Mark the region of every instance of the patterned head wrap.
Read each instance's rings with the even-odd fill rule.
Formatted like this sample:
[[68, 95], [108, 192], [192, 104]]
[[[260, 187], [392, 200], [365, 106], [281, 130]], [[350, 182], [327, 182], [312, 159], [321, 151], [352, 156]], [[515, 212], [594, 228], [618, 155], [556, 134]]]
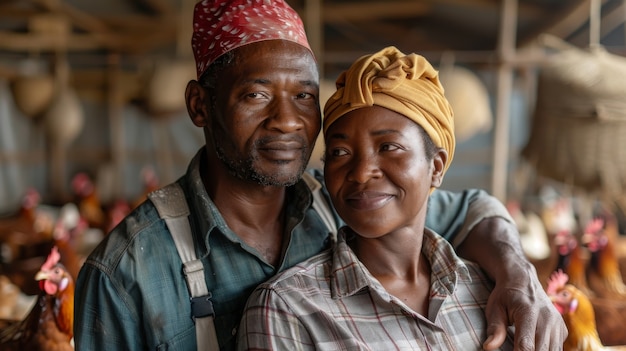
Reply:
[[455, 146], [455, 141], [453, 121], [453, 111], [444, 94], [444, 90], [438, 78], [438, 73], [424, 57], [417, 54], [405, 55], [394, 47], [388, 47], [376, 53], [361, 57], [346, 71], [341, 74], [336, 82], [337, 91], [327, 101], [324, 110], [323, 132], [326, 133], [330, 125], [349, 112], [361, 108], [375, 105], [383, 107], [401, 114], [415, 122], [423, 128], [437, 146], [446, 149], [449, 155], [444, 171], [447, 169], [453, 157]]
[[310, 50], [301, 18], [284, 0], [205, 0], [195, 4], [193, 23], [192, 47], [196, 63], [198, 80], [210, 64], [223, 54], [244, 45], [265, 40], [279, 39], [291, 41], [301, 45]]

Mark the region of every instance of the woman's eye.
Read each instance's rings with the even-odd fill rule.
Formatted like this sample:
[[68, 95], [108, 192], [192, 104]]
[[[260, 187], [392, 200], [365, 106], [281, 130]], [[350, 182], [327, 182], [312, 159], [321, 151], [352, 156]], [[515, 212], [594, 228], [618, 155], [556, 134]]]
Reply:
[[347, 151], [343, 149], [340, 149], [336, 148], [338, 149], [333, 149], [329, 151], [330, 156], [334, 157], [338, 157], [342, 156], [347, 155]]
[[398, 150], [399, 148], [399, 146], [392, 144], [383, 144], [381, 147], [381, 151], [391, 151]]
[[246, 96], [249, 98], [256, 99], [262, 97], [262, 94], [258, 93], [259, 92], [255, 92], [253, 93], [248, 93]]

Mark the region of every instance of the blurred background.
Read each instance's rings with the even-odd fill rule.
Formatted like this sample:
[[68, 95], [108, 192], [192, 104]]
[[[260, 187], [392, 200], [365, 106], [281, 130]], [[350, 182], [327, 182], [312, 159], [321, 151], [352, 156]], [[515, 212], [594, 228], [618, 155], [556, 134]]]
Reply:
[[[402, 51], [422, 54], [436, 66], [455, 112], [457, 151], [442, 188], [447, 189], [481, 188], [491, 193], [507, 205], [519, 226], [526, 252], [544, 275], [570, 259], [571, 246], [581, 249], [581, 262], [589, 262], [592, 254], [587, 226], [595, 217], [603, 220], [602, 230], [610, 232], [614, 265], [626, 254], [623, 238], [626, 203], [626, 78], [626, 0], [286, 0], [302, 17], [321, 72], [321, 104], [333, 91], [335, 78], [358, 57], [393, 44]], [[91, 231], [79, 253], [84, 256], [121, 217], [145, 198], [145, 193], [181, 177], [194, 153], [205, 143], [202, 132], [189, 121], [183, 99], [186, 83], [196, 75], [189, 41], [194, 0], [0, 0], [0, 235], [3, 271], [27, 270], [24, 259], [47, 253], [52, 238], [44, 230], [68, 212], [88, 221]], [[321, 167], [322, 142], [318, 142], [310, 167]], [[618, 294], [626, 294], [619, 277]]]

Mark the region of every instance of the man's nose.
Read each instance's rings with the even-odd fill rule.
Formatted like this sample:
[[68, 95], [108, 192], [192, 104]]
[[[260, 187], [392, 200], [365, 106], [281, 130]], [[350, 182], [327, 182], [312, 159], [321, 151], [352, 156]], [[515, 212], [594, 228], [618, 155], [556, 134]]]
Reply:
[[286, 97], [276, 97], [270, 106], [270, 115], [266, 122], [267, 128], [280, 131], [283, 133], [290, 133], [302, 129], [304, 125], [302, 116], [295, 103], [294, 99]]

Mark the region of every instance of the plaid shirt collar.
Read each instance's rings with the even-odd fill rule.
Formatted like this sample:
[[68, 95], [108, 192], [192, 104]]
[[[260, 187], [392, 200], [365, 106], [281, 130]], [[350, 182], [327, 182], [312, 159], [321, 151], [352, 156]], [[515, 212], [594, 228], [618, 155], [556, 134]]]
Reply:
[[[332, 299], [338, 299], [353, 295], [366, 288], [376, 291], [387, 301], [391, 301], [391, 297], [381, 284], [368, 270], [358, 258], [346, 242], [346, 235], [350, 235], [348, 229], [344, 227], [338, 232], [338, 243], [333, 253], [330, 285]], [[438, 291], [430, 292], [448, 296], [453, 293], [459, 279], [472, 281], [467, 267], [455, 253], [451, 245], [444, 239], [425, 227], [422, 250], [431, 264], [431, 279], [435, 280], [431, 286]]]

